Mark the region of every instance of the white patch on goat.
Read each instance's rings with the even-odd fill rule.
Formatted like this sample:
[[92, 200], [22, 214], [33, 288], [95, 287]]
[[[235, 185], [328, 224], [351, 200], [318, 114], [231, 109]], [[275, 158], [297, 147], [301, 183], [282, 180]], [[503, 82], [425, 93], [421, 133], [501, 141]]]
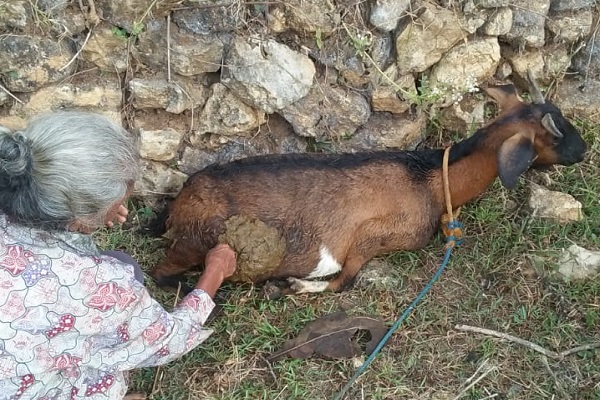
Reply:
[[339, 272], [342, 268], [341, 264], [335, 259], [326, 246], [322, 245], [320, 249], [320, 258], [318, 263], [316, 267], [307, 277], [309, 279], [327, 276]]
[[303, 293], [316, 293], [325, 291], [329, 283], [325, 281], [311, 281], [303, 280], [291, 277], [292, 278], [288, 278], [288, 282], [292, 284], [290, 287], [294, 292], [298, 294]]

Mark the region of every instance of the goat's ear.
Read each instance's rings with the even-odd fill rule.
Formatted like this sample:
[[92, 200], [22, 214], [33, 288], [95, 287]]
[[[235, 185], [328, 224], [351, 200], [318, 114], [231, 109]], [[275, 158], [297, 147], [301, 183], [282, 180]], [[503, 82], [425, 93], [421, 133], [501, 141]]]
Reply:
[[518, 133], [503, 142], [498, 152], [498, 175], [503, 185], [507, 188], [512, 188], [517, 184], [519, 176], [529, 168], [535, 158], [535, 154], [533, 141], [534, 137], [532, 134], [524, 133]]
[[486, 93], [489, 96], [495, 101], [497, 102], [501, 110], [506, 110], [511, 108], [522, 103], [522, 101], [518, 95], [516, 89], [511, 83], [507, 85], [503, 85], [493, 86], [483, 89]]

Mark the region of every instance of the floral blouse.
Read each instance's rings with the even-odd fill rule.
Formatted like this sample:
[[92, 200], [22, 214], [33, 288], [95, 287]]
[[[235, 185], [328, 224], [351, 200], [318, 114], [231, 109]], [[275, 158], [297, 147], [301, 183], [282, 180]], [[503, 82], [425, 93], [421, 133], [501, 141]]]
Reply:
[[151, 297], [143, 285], [135, 279], [132, 266], [108, 256], [101, 256], [90, 236], [70, 232], [50, 233], [12, 223], [0, 213], [0, 399], [121, 399], [127, 391], [126, 371], [137, 368], [164, 364], [183, 355], [208, 338], [212, 330], [203, 328], [203, 324], [214, 307], [214, 303], [206, 293], [196, 289], [183, 299], [170, 314]]

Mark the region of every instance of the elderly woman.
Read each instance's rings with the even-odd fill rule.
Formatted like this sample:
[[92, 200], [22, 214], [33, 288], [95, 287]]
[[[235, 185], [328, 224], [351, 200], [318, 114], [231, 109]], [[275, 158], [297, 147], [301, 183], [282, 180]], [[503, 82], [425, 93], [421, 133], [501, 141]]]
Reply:
[[107, 399], [124, 398], [127, 389], [126, 370], [163, 364], [182, 356], [205, 340], [212, 331], [202, 326], [214, 306], [212, 298], [223, 281], [235, 271], [235, 254], [227, 245], [220, 245], [207, 255], [205, 271], [192, 291], [170, 314], [152, 299], [142, 283], [142, 274], [136, 262], [124, 253], [99, 251], [88, 234], [101, 226], [124, 222], [128, 214], [123, 202], [131, 193], [138, 171], [138, 160], [131, 136], [120, 127], [99, 115], [77, 112], [64, 112], [41, 117], [32, 121], [25, 130], [16, 132], [0, 127], [0, 399], [75, 399], [87, 397]]

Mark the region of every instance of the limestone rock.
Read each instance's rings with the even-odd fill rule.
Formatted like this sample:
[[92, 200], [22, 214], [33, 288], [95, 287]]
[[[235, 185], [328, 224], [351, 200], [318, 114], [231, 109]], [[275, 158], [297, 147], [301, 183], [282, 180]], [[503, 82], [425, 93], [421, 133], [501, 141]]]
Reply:
[[138, 195], [162, 195], [175, 196], [180, 190], [187, 179], [187, 175], [181, 172], [168, 167], [162, 163], [146, 160], [141, 160], [140, 175], [135, 184], [134, 193]]
[[467, 0], [463, 6], [463, 15], [460, 17], [462, 29], [469, 34], [473, 34], [481, 27], [485, 24], [489, 16], [492, 12], [491, 10], [482, 8], [475, 7], [472, 0]]
[[[171, 24], [171, 46], [170, 59], [172, 71], [180, 75], [189, 76], [218, 71], [221, 67], [223, 55], [224, 43], [219, 37], [212, 35], [200, 36], [178, 30], [176, 26]], [[139, 37], [135, 50], [135, 54], [138, 59], [148, 66], [162, 71], [166, 69], [167, 61], [167, 48], [166, 21], [152, 21], [147, 24], [147, 29]]]
[[382, 31], [387, 32], [395, 29], [401, 16], [402, 16], [410, 4], [410, 0], [376, 0], [372, 6], [369, 18], [370, 23]]
[[401, 75], [417, 72], [422, 72], [440, 60], [446, 52], [462, 39], [466, 37], [466, 33], [461, 28], [460, 21], [455, 12], [426, 3], [419, 16], [411, 20], [404, 26], [399, 28], [399, 33], [396, 39], [397, 62]]
[[58, 37], [68, 36], [69, 37], [75, 37], [79, 35], [80, 38], [78, 42], [78, 47], [82, 46], [85, 35], [81, 35], [87, 29], [86, 22], [84, 15], [78, 7], [68, 7], [63, 9], [62, 8], [58, 10], [54, 9], [49, 20], [51, 24], [50, 29], [53, 34]]
[[533, 217], [555, 220], [560, 223], [565, 223], [579, 221], [583, 218], [582, 207], [581, 203], [573, 198], [572, 196], [561, 192], [551, 191], [541, 186], [532, 183], [529, 201], [529, 206], [532, 210]]
[[100, 70], [107, 71], [112, 73], [116, 71], [122, 72], [126, 70], [128, 63], [128, 42], [126, 38], [115, 34], [110, 26], [106, 25], [102, 25], [95, 28], [88, 41], [82, 50], [81, 55], [83, 59], [96, 65]]
[[530, 69], [536, 79], [542, 78], [544, 74], [544, 62], [543, 53], [537, 49], [529, 51], [524, 51], [520, 52], [516, 51], [507, 51], [503, 54], [512, 67], [512, 71], [522, 79], [527, 78], [527, 70]]
[[293, 103], [306, 96], [312, 86], [315, 69], [313, 62], [306, 56], [293, 51], [289, 47], [270, 39], [265, 40], [255, 37], [251, 37], [246, 40], [238, 37], [233, 40], [224, 62], [224, 67], [222, 71], [221, 82], [247, 103], [269, 113], [279, 110]]
[[197, 134], [211, 133], [229, 136], [249, 132], [253, 134], [260, 125], [266, 122], [264, 112], [255, 109], [244, 103], [224, 85], [220, 83], [216, 83], [211, 87], [212, 91], [199, 117], [199, 124], [195, 134], [190, 139], [192, 144], [196, 142]]
[[310, 49], [309, 55], [318, 62], [339, 72], [342, 78], [352, 86], [357, 87], [365, 84], [370, 81], [369, 77], [365, 74], [365, 66], [363, 62], [357, 54], [356, 50], [350, 43], [340, 42], [339, 37], [335, 36], [322, 39], [320, 46], [316, 46], [313, 38], [307, 38], [303, 43], [304, 46]]
[[19, 92], [31, 92], [47, 84], [59, 81], [72, 73], [75, 68], [75, 63], [65, 67], [75, 54], [73, 47], [68, 44], [68, 40], [57, 42], [53, 39], [34, 36], [7, 35], [0, 38], [0, 74], [4, 76], [4, 82], [9, 90]]
[[391, 34], [389, 33], [374, 32], [371, 44], [370, 54], [373, 60], [378, 67], [383, 70], [388, 67], [389, 63], [393, 61], [391, 55], [394, 41]]
[[327, 35], [333, 32], [336, 26], [336, 21], [339, 21], [341, 18], [337, 10], [332, 10], [328, 7], [327, 2], [320, 0], [289, 0], [282, 3], [284, 12], [286, 27], [302, 33], [313, 33], [319, 31], [323, 34]]
[[558, 77], [562, 76], [570, 65], [570, 61], [569, 50], [563, 45], [555, 45], [547, 46], [543, 49], [535, 49], [518, 52], [505, 51], [504, 56], [508, 59], [512, 66], [513, 71], [521, 80], [525, 82], [527, 78], [527, 70], [531, 69], [537, 82], [541, 84], [548, 84]]
[[140, 147], [139, 152], [141, 157], [144, 158], [156, 161], [169, 161], [173, 159], [177, 156], [177, 152], [183, 138], [184, 134], [171, 128], [164, 128], [166, 129], [154, 130], [148, 130], [140, 129], [139, 136]]
[[496, 71], [495, 78], [499, 80], [505, 80], [509, 78], [513, 71], [511, 66], [509, 62], [505, 61], [501, 62]]
[[538, 48], [543, 46], [545, 42], [545, 17], [547, 16], [550, 5], [550, 0], [513, 0], [513, 22], [510, 32], [506, 34], [506, 38], [513, 43], [519, 45], [524, 45]]
[[512, 0], [477, 0], [476, 4], [481, 7], [484, 8], [497, 8], [510, 6], [512, 2]]
[[[88, 84], [72, 84], [50, 85], [38, 90], [31, 95], [28, 102], [21, 104], [15, 103], [11, 109], [11, 117], [7, 119], [11, 125], [25, 125], [27, 120], [39, 114], [62, 109], [77, 109], [100, 113], [117, 123], [121, 124], [121, 109], [122, 95], [119, 85], [116, 75], [113, 79], [109, 77], [97, 77]], [[4, 122], [4, 118], [0, 118], [0, 125]]]
[[456, 91], [463, 93], [475, 90], [474, 85], [478, 83], [486, 80], [493, 75], [500, 61], [500, 47], [496, 37], [488, 37], [486, 38], [474, 39], [466, 43], [457, 45], [448, 52], [433, 68], [430, 77], [430, 83], [434, 86], [440, 86], [452, 88]]
[[571, 63], [571, 58], [569, 49], [564, 45], [559, 44], [555, 45], [546, 46], [544, 50], [544, 83], [549, 83], [556, 78], [562, 77], [569, 67]]
[[26, 2], [21, 0], [1, 2], [0, 5], [0, 32], [14, 28], [26, 28], [29, 19], [29, 15], [26, 6]]
[[594, 0], [551, 0], [550, 10], [555, 11], [571, 11], [578, 10], [586, 8], [592, 8], [595, 2]]
[[[393, 86], [385, 79], [380, 79], [381, 84], [374, 89], [371, 95], [371, 104], [374, 111], [385, 111], [397, 114], [403, 113], [409, 109], [411, 105], [408, 99], [403, 98], [402, 92], [398, 92], [400, 88], [407, 92], [416, 94], [416, 90], [414, 77], [411, 75], [406, 75], [398, 79], [394, 79], [397, 86]], [[389, 71], [385, 71], [387, 76], [395, 75]]]
[[150, 10], [154, 19], [158, 20], [165, 16], [170, 9], [180, 3], [175, 0], [166, 0], [162, 1], [150, 0], [121, 0], [117, 1], [109, 0], [95, 0], [96, 10], [101, 10], [102, 19], [109, 22], [113, 25], [123, 28], [128, 32], [137, 35], [144, 29], [144, 25], [147, 20], [142, 18], [147, 16]]
[[177, 81], [168, 82], [161, 79], [150, 79], [134, 78], [129, 83], [129, 88], [133, 105], [136, 109], [162, 108], [169, 112], [177, 114], [182, 113], [183, 111], [195, 108], [197, 109], [203, 106], [207, 97], [206, 89], [201, 85], [189, 79], [178, 78]]
[[600, 273], [600, 251], [591, 251], [574, 244], [564, 250], [559, 262], [559, 268], [558, 272], [567, 280], [583, 280], [592, 278]]
[[5, 91], [1, 90], [0, 91], [0, 106], [5, 104], [8, 103], [11, 98], [10, 97]]
[[184, 148], [178, 168], [187, 174], [191, 174], [211, 164], [228, 162], [253, 155], [280, 153], [291, 153], [306, 152], [307, 142], [295, 134], [290, 124], [277, 114], [271, 114], [267, 122], [260, 126], [252, 137], [226, 137], [218, 135], [206, 135], [196, 138], [195, 148], [189, 147]]
[[573, 58], [573, 68], [582, 75], [592, 79], [600, 80], [600, 34], [594, 35], [587, 40], [586, 44]]
[[587, 36], [591, 32], [593, 21], [593, 12], [589, 9], [581, 9], [583, 10], [562, 12], [551, 16], [548, 20], [546, 25], [549, 31], [552, 32], [557, 41], [574, 42]]
[[314, 88], [302, 99], [286, 107], [281, 111], [284, 118], [291, 123], [296, 133], [302, 136], [324, 139], [337, 138], [352, 135], [356, 129], [367, 121], [370, 115], [370, 106], [364, 97], [357, 93], [328, 86], [321, 85]]
[[600, 110], [600, 80], [588, 80], [584, 86], [580, 81], [566, 79], [560, 83], [557, 90], [555, 103], [562, 111], [566, 115], [582, 118], [586, 118], [593, 122], [600, 124], [600, 113], [597, 111]]
[[242, 21], [241, 19], [244, 14], [237, 11], [234, 1], [229, 0], [225, 2], [221, 1], [222, 5], [211, 4], [211, 7], [185, 9], [183, 10], [177, 10], [173, 12], [173, 20], [180, 28], [195, 34], [206, 35], [221, 32], [230, 32], [235, 30]]
[[333, 143], [333, 147], [335, 151], [342, 151], [351, 152], [359, 150], [407, 149], [412, 150], [422, 141], [427, 119], [425, 113], [420, 113], [417, 115], [411, 115], [407, 113], [400, 115], [392, 115], [388, 113], [377, 112], [372, 114], [368, 121], [349, 138]]
[[440, 122], [445, 129], [456, 132], [461, 132], [466, 137], [468, 132], [473, 132], [481, 127], [485, 125], [485, 107], [486, 101], [478, 99], [474, 97], [468, 97], [461, 101], [453, 103], [452, 105], [443, 109], [440, 114]]
[[492, 12], [488, 18], [487, 22], [482, 26], [482, 32], [487, 35], [494, 36], [504, 35], [511, 31], [512, 24], [513, 14], [512, 10], [508, 7], [504, 7], [496, 9]]

